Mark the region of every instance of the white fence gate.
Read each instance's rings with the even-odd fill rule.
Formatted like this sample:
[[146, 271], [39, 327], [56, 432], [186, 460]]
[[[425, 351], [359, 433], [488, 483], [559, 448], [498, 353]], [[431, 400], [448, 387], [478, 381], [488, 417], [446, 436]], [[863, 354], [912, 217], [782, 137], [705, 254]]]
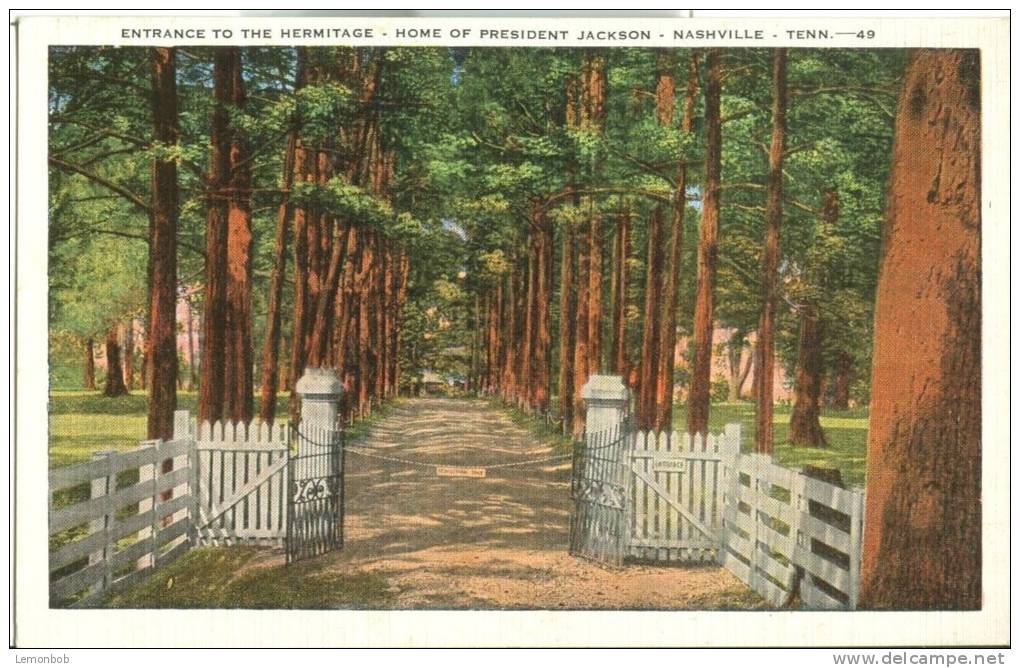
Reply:
[[286, 536], [287, 501], [287, 466], [290, 455], [290, 430], [285, 424], [205, 422], [196, 428], [195, 420], [185, 414], [184, 422], [189, 433], [180, 436], [194, 439], [196, 443], [199, 495], [197, 533], [198, 543], [206, 545], [247, 545], [281, 546]]
[[639, 432], [634, 433], [632, 446], [626, 453], [629, 475], [629, 499], [627, 552], [632, 558], [664, 562], [699, 562], [716, 561], [723, 515], [724, 470], [739, 454], [740, 440], [739, 427], [731, 424], [723, 434], [698, 435]]
[[[722, 434], [694, 435], [671, 433], [633, 432], [618, 457], [626, 473], [623, 539], [625, 555], [633, 559], [658, 562], [718, 562], [776, 607], [793, 604], [799, 598], [800, 606], [813, 609], [855, 609], [860, 578], [864, 506], [864, 492], [846, 489], [775, 464], [769, 455], [741, 454], [740, 424], [728, 424]], [[589, 405], [589, 442], [626, 424], [629, 395], [618, 377], [592, 376], [587, 387], [612, 388], [598, 396], [599, 419], [592, 421]]]

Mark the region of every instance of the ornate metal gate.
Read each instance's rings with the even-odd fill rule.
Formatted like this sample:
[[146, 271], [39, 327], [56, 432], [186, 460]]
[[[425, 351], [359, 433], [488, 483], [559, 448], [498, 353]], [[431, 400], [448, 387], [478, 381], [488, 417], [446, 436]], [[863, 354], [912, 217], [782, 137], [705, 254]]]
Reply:
[[570, 525], [570, 553], [608, 566], [621, 567], [626, 549], [626, 504], [628, 467], [626, 457], [630, 423], [625, 421], [614, 428], [595, 434], [588, 434], [574, 445], [571, 492], [574, 505]]
[[343, 547], [344, 491], [344, 436], [341, 430], [311, 428], [307, 431], [300, 428], [291, 430], [297, 437], [297, 452], [291, 454], [288, 467], [287, 525], [285, 550], [287, 563], [320, 555]]

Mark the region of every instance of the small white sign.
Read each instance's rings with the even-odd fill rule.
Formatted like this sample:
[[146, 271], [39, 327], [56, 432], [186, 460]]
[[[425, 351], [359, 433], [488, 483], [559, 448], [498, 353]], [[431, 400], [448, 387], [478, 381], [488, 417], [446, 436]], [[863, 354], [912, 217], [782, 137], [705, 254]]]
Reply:
[[687, 460], [682, 458], [672, 458], [668, 459], [657, 459], [653, 460], [653, 472], [677, 472], [682, 473], [686, 471], [686, 464]]

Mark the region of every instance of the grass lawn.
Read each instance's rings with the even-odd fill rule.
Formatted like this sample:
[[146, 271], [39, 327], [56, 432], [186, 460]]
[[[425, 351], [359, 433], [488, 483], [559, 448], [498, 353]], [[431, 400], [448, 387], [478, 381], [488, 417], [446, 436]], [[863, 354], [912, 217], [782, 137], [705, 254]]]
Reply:
[[[89, 459], [93, 453], [108, 450], [127, 450], [137, 447], [139, 441], [146, 438], [146, 424], [147, 404], [144, 392], [136, 390], [131, 395], [115, 398], [106, 398], [96, 391], [52, 391], [50, 395], [49, 414], [49, 467], [54, 468]], [[178, 392], [178, 409], [189, 409], [194, 413], [197, 402], [197, 392]]]
[[[778, 463], [796, 469], [808, 464], [839, 469], [847, 486], [863, 486], [865, 479], [865, 459], [868, 424], [868, 411], [866, 407], [842, 411], [823, 408], [821, 422], [828, 444], [826, 448], [812, 448], [792, 445], [788, 442], [789, 422], [792, 406], [776, 404], [774, 417], [775, 433], [775, 458]], [[755, 432], [754, 405], [749, 402], [713, 404], [710, 411], [710, 432], [721, 432], [727, 423], [740, 422], [743, 450], [748, 451], [753, 445]], [[674, 425], [679, 432], [686, 426], [686, 404], [681, 404], [674, 407]]]
[[110, 598], [105, 605], [116, 608], [208, 608], [297, 609], [377, 608], [393, 597], [386, 580], [382, 576], [371, 573], [331, 573], [323, 570], [324, 563], [322, 559], [299, 562], [288, 566], [282, 564], [268, 565], [256, 563], [266, 557], [266, 550], [236, 546], [228, 548], [207, 547], [193, 549], [133, 587]]

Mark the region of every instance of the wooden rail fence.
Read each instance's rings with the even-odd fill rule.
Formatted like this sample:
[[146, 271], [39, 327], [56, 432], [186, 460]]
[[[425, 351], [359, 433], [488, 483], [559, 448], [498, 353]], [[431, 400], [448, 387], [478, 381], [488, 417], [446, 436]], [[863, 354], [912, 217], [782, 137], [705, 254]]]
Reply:
[[169, 441], [144, 441], [134, 450], [98, 452], [91, 460], [49, 471], [50, 605], [56, 607], [87, 607], [184, 553], [190, 546], [206, 544], [225, 545], [249, 544], [282, 546], [286, 536], [287, 502], [287, 465], [290, 460], [290, 432], [286, 425], [204, 423], [199, 426], [186, 410], [175, 413], [174, 438]]

